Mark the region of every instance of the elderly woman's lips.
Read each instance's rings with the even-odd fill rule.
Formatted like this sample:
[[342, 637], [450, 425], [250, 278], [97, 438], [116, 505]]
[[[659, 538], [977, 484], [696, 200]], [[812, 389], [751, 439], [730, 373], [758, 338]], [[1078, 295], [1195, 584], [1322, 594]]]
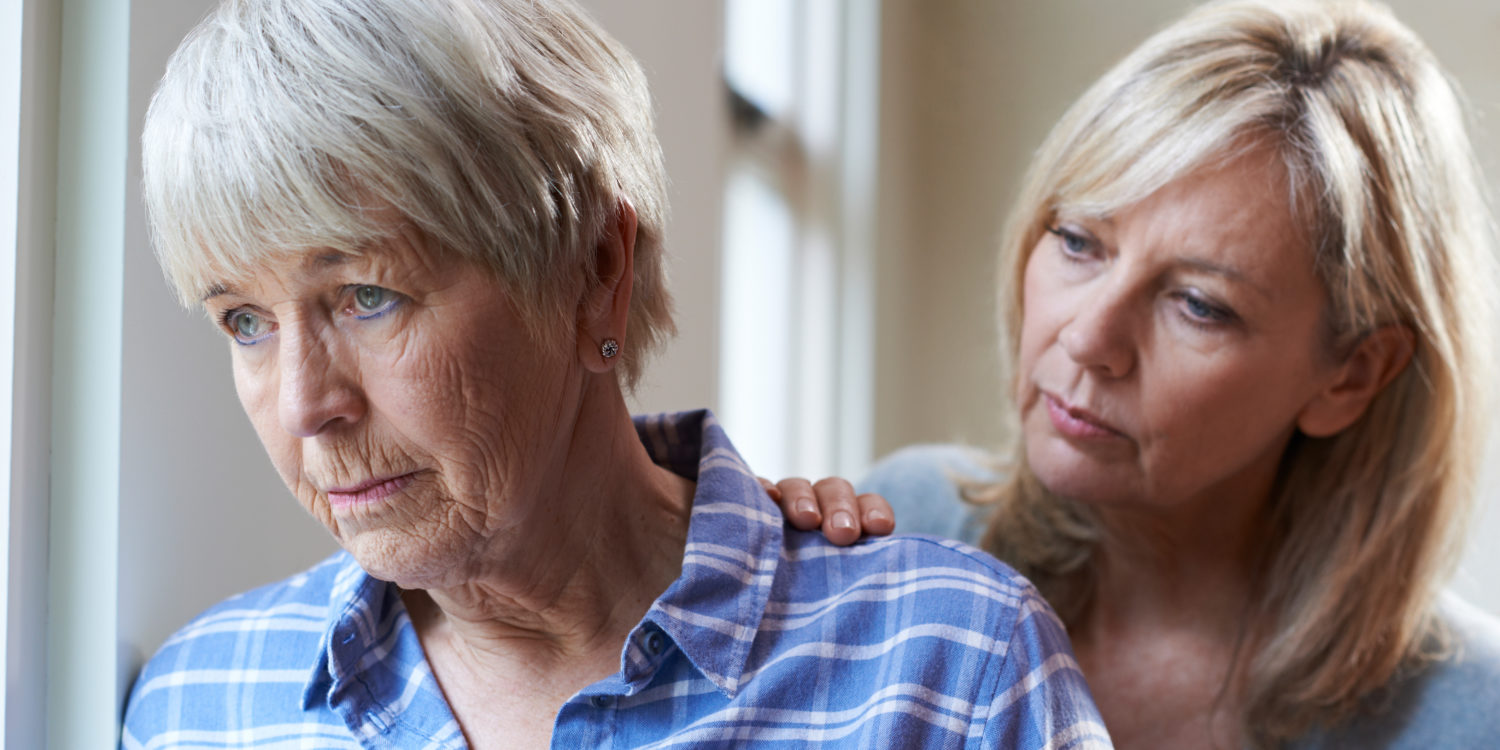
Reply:
[[1121, 433], [1088, 412], [1067, 405], [1049, 394], [1044, 394], [1048, 414], [1055, 429], [1064, 437], [1076, 439], [1103, 439], [1124, 437]]
[[330, 488], [327, 492], [331, 504], [335, 509], [352, 507], [358, 505], [378, 502], [404, 489], [415, 478], [415, 472], [392, 477], [375, 479], [354, 486]]

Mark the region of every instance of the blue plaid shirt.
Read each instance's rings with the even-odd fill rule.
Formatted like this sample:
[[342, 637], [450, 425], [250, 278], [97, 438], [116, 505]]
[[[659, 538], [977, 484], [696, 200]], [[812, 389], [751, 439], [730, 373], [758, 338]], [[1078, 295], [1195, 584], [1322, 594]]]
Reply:
[[[997, 561], [961, 543], [920, 537], [873, 538], [847, 550], [832, 546], [819, 534], [790, 530], [709, 412], [637, 418], [637, 430], [655, 461], [697, 482], [681, 575], [652, 605], [623, 646], [619, 672], [580, 691], [555, 716], [552, 748], [751, 746], [1105, 748], [1111, 746], [1057, 619], [1030, 584]], [[301, 575], [230, 599], [204, 613], [168, 640], [140, 674], [129, 700], [122, 741], [125, 748], [330, 747], [463, 748], [466, 742], [434, 678], [395, 585], [372, 578], [342, 551]]]

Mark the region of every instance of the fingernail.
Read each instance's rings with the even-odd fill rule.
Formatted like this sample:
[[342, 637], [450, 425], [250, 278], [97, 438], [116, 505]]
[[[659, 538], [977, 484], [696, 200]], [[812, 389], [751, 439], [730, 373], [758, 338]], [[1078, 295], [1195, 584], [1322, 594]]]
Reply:
[[818, 512], [815, 503], [810, 499], [805, 498], [796, 502], [795, 506], [796, 510], [799, 514], [804, 514], [816, 516]]
[[866, 513], [866, 518], [867, 522], [884, 521], [890, 520], [890, 518], [885, 512], [878, 510], [871, 510]]
[[851, 529], [855, 528], [855, 520], [853, 516], [845, 511], [836, 511], [832, 517], [832, 527], [839, 529]]

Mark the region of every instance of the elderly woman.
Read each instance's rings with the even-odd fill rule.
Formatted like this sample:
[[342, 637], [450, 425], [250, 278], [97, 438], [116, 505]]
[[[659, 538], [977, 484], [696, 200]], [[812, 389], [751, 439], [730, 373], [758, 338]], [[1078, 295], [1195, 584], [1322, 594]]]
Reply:
[[143, 143], [145, 195], [162, 265], [184, 301], [200, 301], [229, 340], [237, 394], [287, 487], [344, 549], [310, 571], [217, 605], [172, 637], [140, 674], [125, 714], [124, 747], [613, 747], [707, 745], [1109, 747], [1058, 621], [1026, 581], [973, 548], [908, 538], [848, 552], [783, 526], [775, 508], [707, 412], [630, 420], [622, 393], [671, 324], [662, 268], [663, 174], [642, 73], [627, 53], [563, 0], [227, 0], [176, 51], [149, 111]]
[[[885, 461], [863, 487], [889, 496], [915, 528], [973, 540], [1032, 578], [1063, 617], [1108, 727], [1120, 747], [1500, 747], [1500, 624], [1441, 591], [1469, 505], [1495, 378], [1494, 236], [1456, 96], [1430, 52], [1383, 8], [1362, 2], [1286, 3], [1252, 1], [1207, 5], [1148, 40], [1083, 95], [1044, 142], [1026, 179], [1002, 245], [1001, 315], [1017, 439], [1009, 458], [993, 461], [954, 447], [909, 449]], [[803, 528], [826, 519], [830, 535], [843, 537], [877, 502], [822, 484], [823, 513], [802, 506], [814, 498], [804, 482], [781, 484], [787, 513]]]

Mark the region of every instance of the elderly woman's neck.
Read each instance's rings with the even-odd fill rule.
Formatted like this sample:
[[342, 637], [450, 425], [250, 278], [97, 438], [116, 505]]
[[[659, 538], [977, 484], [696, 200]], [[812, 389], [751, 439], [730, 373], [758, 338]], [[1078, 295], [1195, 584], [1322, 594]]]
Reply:
[[606, 654], [616, 669], [623, 640], [655, 600], [680, 573], [695, 483], [654, 464], [637, 437], [623, 398], [614, 391], [583, 405], [559, 481], [537, 505], [541, 511], [510, 534], [498, 534], [472, 576], [458, 583], [404, 595], [423, 640], [435, 635], [479, 658], [525, 658], [540, 661], [575, 662], [593, 655]]

